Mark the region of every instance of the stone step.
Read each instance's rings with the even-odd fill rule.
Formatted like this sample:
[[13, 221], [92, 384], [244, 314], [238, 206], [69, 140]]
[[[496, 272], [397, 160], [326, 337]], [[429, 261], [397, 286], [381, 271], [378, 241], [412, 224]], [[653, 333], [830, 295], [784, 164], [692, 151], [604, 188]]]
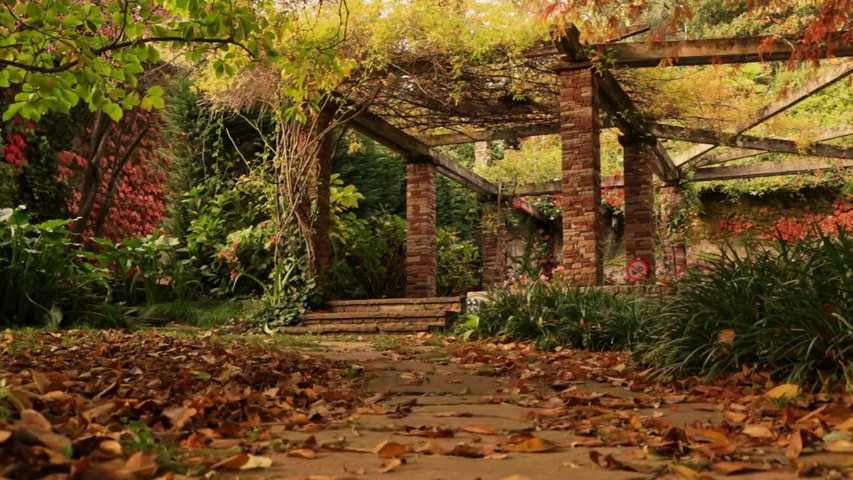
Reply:
[[445, 328], [445, 321], [434, 321], [432, 322], [401, 322], [358, 324], [346, 324], [338, 323], [289, 327], [282, 328], [283, 333], [295, 335], [310, 334], [384, 334], [422, 332], [437, 330]]
[[326, 309], [333, 313], [352, 312], [373, 312], [377, 311], [390, 312], [424, 310], [432, 310], [449, 311], [461, 313], [463, 308], [463, 296], [449, 297], [407, 298], [352, 300], [339, 300], [326, 302]]
[[370, 324], [431, 322], [444, 323], [450, 318], [456, 315], [455, 312], [439, 310], [406, 310], [402, 311], [382, 311], [360, 312], [316, 312], [308, 313], [302, 316], [302, 325], [307, 326], [331, 324]]

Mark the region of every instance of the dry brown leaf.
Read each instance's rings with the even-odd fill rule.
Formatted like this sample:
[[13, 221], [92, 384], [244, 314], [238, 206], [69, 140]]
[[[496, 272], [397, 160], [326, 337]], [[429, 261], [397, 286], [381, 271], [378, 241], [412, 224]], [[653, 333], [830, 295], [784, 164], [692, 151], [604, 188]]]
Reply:
[[718, 332], [717, 336], [718, 342], [725, 344], [732, 344], [736, 337], [736, 332], [730, 329], [726, 329]]
[[461, 443], [453, 447], [452, 451], [447, 452], [447, 455], [454, 456], [458, 456], [468, 458], [482, 458], [492, 454], [495, 452], [495, 447], [491, 445], [470, 445], [465, 443]]
[[667, 470], [671, 473], [681, 478], [689, 480], [713, 480], [710, 476], [704, 475], [693, 469], [687, 466], [678, 464], [671, 464], [667, 466]]
[[162, 414], [169, 420], [174, 430], [177, 430], [181, 428], [198, 412], [195, 408], [182, 406], [175, 406], [163, 410]]
[[447, 417], [473, 417], [473, 413], [467, 412], [450, 411], [446, 412], [438, 412], [432, 415], [435, 417], [440, 417], [438, 418]]
[[316, 458], [316, 451], [306, 448], [300, 448], [287, 451], [286, 456], [289, 457], [307, 459], [312, 459]]
[[2, 443], [9, 439], [12, 435], [12, 432], [7, 430], [0, 430], [0, 443]]
[[422, 453], [428, 455], [441, 455], [445, 454], [446, 450], [437, 442], [433, 440], [428, 440], [423, 444], [417, 447], [415, 450], [416, 453]]
[[853, 453], [853, 441], [840, 439], [831, 442], [825, 445], [824, 448], [825, 451], [835, 453]]
[[765, 463], [743, 462], [719, 462], [712, 464], [711, 469], [716, 472], [725, 475], [730, 475], [740, 473], [760, 471], [767, 471], [771, 469], [770, 465]]
[[505, 448], [511, 451], [527, 453], [544, 453], [553, 451], [557, 449], [557, 445], [545, 439], [538, 437], [531, 437], [514, 444], [509, 445]]
[[590, 458], [597, 466], [611, 470], [619, 470], [643, 473], [649, 473], [654, 471], [654, 467], [642, 464], [635, 464], [615, 458], [612, 454], [603, 455], [596, 450], [593, 450], [588, 453]]
[[389, 441], [384, 441], [376, 446], [374, 451], [380, 459], [381, 458], [387, 459], [399, 457], [408, 453], [411, 453], [412, 449], [409, 445], [405, 445]]
[[36, 387], [40, 394], [44, 394], [49, 392], [50, 390], [51, 383], [49, 379], [45, 374], [35, 371], [30, 371], [34, 383]]
[[150, 478], [157, 472], [158, 468], [156, 460], [157, 459], [156, 454], [141, 452], [136, 452], [127, 459], [124, 465], [124, 470], [137, 478]]
[[742, 429], [742, 433], [753, 438], [762, 439], [771, 439], [775, 437], [775, 436], [771, 430], [765, 426], [753, 424], [754, 425], [747, 425]]
[[744, 422], [748, 417], [748, 415], [744, 413], [731, 411], [726, 411], [724, 415], [725, 419], [730, 422], [740, 424]]
[[392, 458], [385, 462], [377, 471], [377, 473], [387, 473], [392, 472], [396, 470], [403, 465], [404, 461], [399, 458]]
[[474, 434], [493, 435], [498, 435], [498, 430], [494, 427], [487, 425], [467, 425], [460, 428], [465, 432]]
[[795, 459], [799, 457], [804, 447], [803, 441], [802, 434], [801, 430], [797, 429], [790, 435], [789, 440], [788, 446], [785, 451], [785, 456], [791, 460]]
[[217, 469], [234, 470], [246, 470], [262, 468], [269, 468], [272, 464], [272, 460], [267, 457], [257, 456], [245, 453], [242, 453], [225, 459], [215, 464], [210, 468], [213, 470]]

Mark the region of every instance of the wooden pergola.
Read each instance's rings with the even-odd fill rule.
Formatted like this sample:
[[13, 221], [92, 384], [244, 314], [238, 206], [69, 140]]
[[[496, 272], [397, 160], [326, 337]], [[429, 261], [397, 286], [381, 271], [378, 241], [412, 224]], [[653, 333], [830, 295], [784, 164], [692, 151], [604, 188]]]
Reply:
[[[655, 235], [654, 186], [661, 188], [666, 202], [678, 202], [678, 185], [685, 181], [713, 181], [801, 174], [853, 167], [853, 148], [823, 142], [853, 134], [853, 125], [823, 130], [817, 142], [803, 148], [795, 140], [754, 136], [744, 133], [853, 73], [853, 59], [842, 60], [808, 82], [767, 103], [730, 132], [659, 123], [646, 119], [610, 69], [648, 68], [662, 65], [671, 67], [790, 60], [793, 52], [791, 39], [758, 37], [640, 42], [620, 41], [584, 46], [574, 26], [549, 45], [531, 50], [524, 60], [528, 68], [549, 72], [556, 79], [532, 86], [529, 102], [506, 99], [470, 99], [456, 104], [422, 95], [418, 88], [401, 88], [376, 104], [365, 106], [350, 122], [355, 129], [402, 155], [407, 163], [408, 186], [407, 297], [434, 297], [436, 268], [435, 175], [437, 171], [489, 199], [498, 196], [528, 196], [562, 193], [563, 261], [577, 285], [601, 285], [603, 272], [600, 191], [601, 186], [624, 187], [626, 198], [625, 234], [627, 259], [641, 258], [654, 270]], [[552, 183], [518, 186], [509, 193], [442, 153], [439, 146], [510, 139], [559, 134], [562, 142], [562, 179]], [[624, 152], [624, 182], [601, 181], [598, 134], [602, 127], [618, 129]], [[483, 283], [499, 283], [502, 265], [501, 239], [483, 239], [491, 251], [483, 253], [484, 269], [493, 273]], [[431, 134], [430, 126], [418, 125], [400, 105], [432, 113], [440, 120], [444, 114], [449, 120], [441, 127], [454, 133]], [[683, 268], [683, 238], [664, 238], [666, 264], [673, 273]], [[791, 160], [734, 165], [727, 164], [769, 152], [781, 152], [802, 157]], [[696, 144], [673, 158], [663, 144], [667, 139]], [[844, 44], [820, 53], [829, 57], [853, 57], [853, 45]], [[422, 73], [436, 67], [412, 62], [407, 67]], [[607, 67], [589, 60], [595, 55], [608, 58]], [[732, 147], [726, 152], [716, 152], [717, 147]]]

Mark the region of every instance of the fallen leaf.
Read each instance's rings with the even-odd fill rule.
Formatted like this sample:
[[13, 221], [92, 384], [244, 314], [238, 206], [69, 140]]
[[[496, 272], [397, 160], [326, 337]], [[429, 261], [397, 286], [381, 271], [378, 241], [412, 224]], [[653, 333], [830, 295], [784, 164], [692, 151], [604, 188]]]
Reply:
[[730, 422], [740, 424], [744, 422], [748, 417], [748, 415], [744, 413], [731, 411], [726, 411], [724, 415], [725, 419]]
[[588, 453], [590, 458], [597, 466], [611, 470], [620, 470], [641, 473], [649, 473], [655, 470], [654, 467], [642, 464], [635, 464], [615, 458], [612, 454], [602, 455], [598, 450], [593, 450]]
[[316, 458], [316, 452], [310, 449], [304, 448], [300, 448], [298, 449], [291, 450], [286, 453], [287, 458], [288, 457], [307, 459], [312, 459]]
[[717, 337], [719, 343], [728, 344], [732, 344], [736, 337], [736, 332], [730, 329], [726, 329], [718, 332]]
[[538, 437], [532, 437], [517, 443], [509, 445], [506, 448], [511, 451], [529, 453], [541, 453], [553, 451], [557, 449], [557, 445], [545, 439]]
[[271, 458], [242, 453], [225, 459], [215, 464], [210, 468], [213, 470], [219, 469], [232, 470], [246, 470], [264, 468], [269, 468], [272, 464]]
[[433, 440], [428, 440], [423, 444], [417, 447], [415, 450], [416, 453], [421, 453], [429, 455], [443, 455], [446, 451], [439, 443]]
[[753, 438], [764, 439], [771, 439], [775, 437], [775, 436], [771, 430], [765, 426], [761, 425], [754, 425], [747, 425], [742, 429], [742, 433]]
[[711, 469], [716, 472], [725, 475], [730, 475], [738, 473], [742, 473], [760, 471], [767, 471], [771, 469], [771, 465], [764, 463], [736, 462], [718, 462], [711, 465]]
[[175, 406], [163, 410], [162, 414], [169, 420], [173, 430], [177, 430], [183, 427], [197, 412], [195, 408], [180, 406]]
[[783, 384], [775, 387], [764, 394], [767, 397], [771, 399], [781, 399], [787, 397], [794, 398], [799, 394], [800, 390], [799, 385], [795, 384]]
[[404, 463], [402, 459], [398, 458], [392, 458], [384, 463], [377, 471], [377, 473], [388, 473], [397, 470]]
[[840, 439], [831, 442], [825, 445], [824, 448], [825, 451], [835, 453], [853, 453], [853, 441]]
[[405, 445], [389, 441], [384, 441], [375, 447], [374, 452], [381, 458], [387, 459], [399, 457], [408, 453], [411, 453], [411, 448], [409, 445]]
[[468, 458], [482, 458], [494, 453], [496, 447], [489, 445], [471, 445], [464, 443], [459, 443], [452, 450], [447, 453], [447, 455], [454, 456], [458, 456]]
[[498, 435], [498, 430], [494, 427], [487, 425], [466, 425], [461, 428], [461, 430], [468, 433], [488, 435]]
[[125, 471], [138, 478], [149, 478], [156, 474], [158, 468], [156, 460], [157, 458], [156, 454], [141, 452], [134, 452], [127, 460], [124, 466]]
[[49, 392], [51, 383], [48, 377], [44, 374], [36, 371], [32, 371], [31, 374], [34, 383], [36, 387], [40, 394], [44, 394]]

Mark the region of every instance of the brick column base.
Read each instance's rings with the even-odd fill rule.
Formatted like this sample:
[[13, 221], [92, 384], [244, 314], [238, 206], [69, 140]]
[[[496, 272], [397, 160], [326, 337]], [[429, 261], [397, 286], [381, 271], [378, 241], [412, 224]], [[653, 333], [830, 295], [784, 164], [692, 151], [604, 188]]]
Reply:
[[619, 140], [623, 147], [624, 157], [623, 165], [624, 173], [625, 214], [624, 234], [626, 258], [627, 263], [637, 259], [645, 261], [649, 267], [649, 280], [654, 279], [655, 265], [655, 231], [654, 194], [653, 175], [648, 160], [651, 153], [648, 143], [639, 138], [622, 136]]
[[671, 278], [679, 278], [687, 269], [687, 254], [683, 226], [675, 223], [674, 214], [683, 207], [683, 196], [680, 188], [676, 186], [665, 186], [660, 188], [660, 221], [661, 241], [663, 253], [663, 265], [666, 272]]
[[560, 114], [562, 153], [562, 220], [563, 236], [562, 263], [568, 270], [568, 275], [574, 284], [587, 286], [603, 284], [603, 233], [600, 185], [600, 156], [597, 89], [596, 78], [589, 68], [559, 71], [561, 81], [560, 96]]
[[489, 202], [484, 208], [482, 220], [482, 229], [480, 239], [480, 254], [482, 261], [482, 284], [484, 288], [488, 288], [502, 286], [506, 280], [506, 228], [504, 219], [500, 214], [498, 205]]
[[409, 163], [407, 167], [407, 185], [406, 204], [407, 214], [406, 273], [406, 297], [436, 297], [437, 253], [436, 222], [436, 170], [434, 165], [427, 163]]

